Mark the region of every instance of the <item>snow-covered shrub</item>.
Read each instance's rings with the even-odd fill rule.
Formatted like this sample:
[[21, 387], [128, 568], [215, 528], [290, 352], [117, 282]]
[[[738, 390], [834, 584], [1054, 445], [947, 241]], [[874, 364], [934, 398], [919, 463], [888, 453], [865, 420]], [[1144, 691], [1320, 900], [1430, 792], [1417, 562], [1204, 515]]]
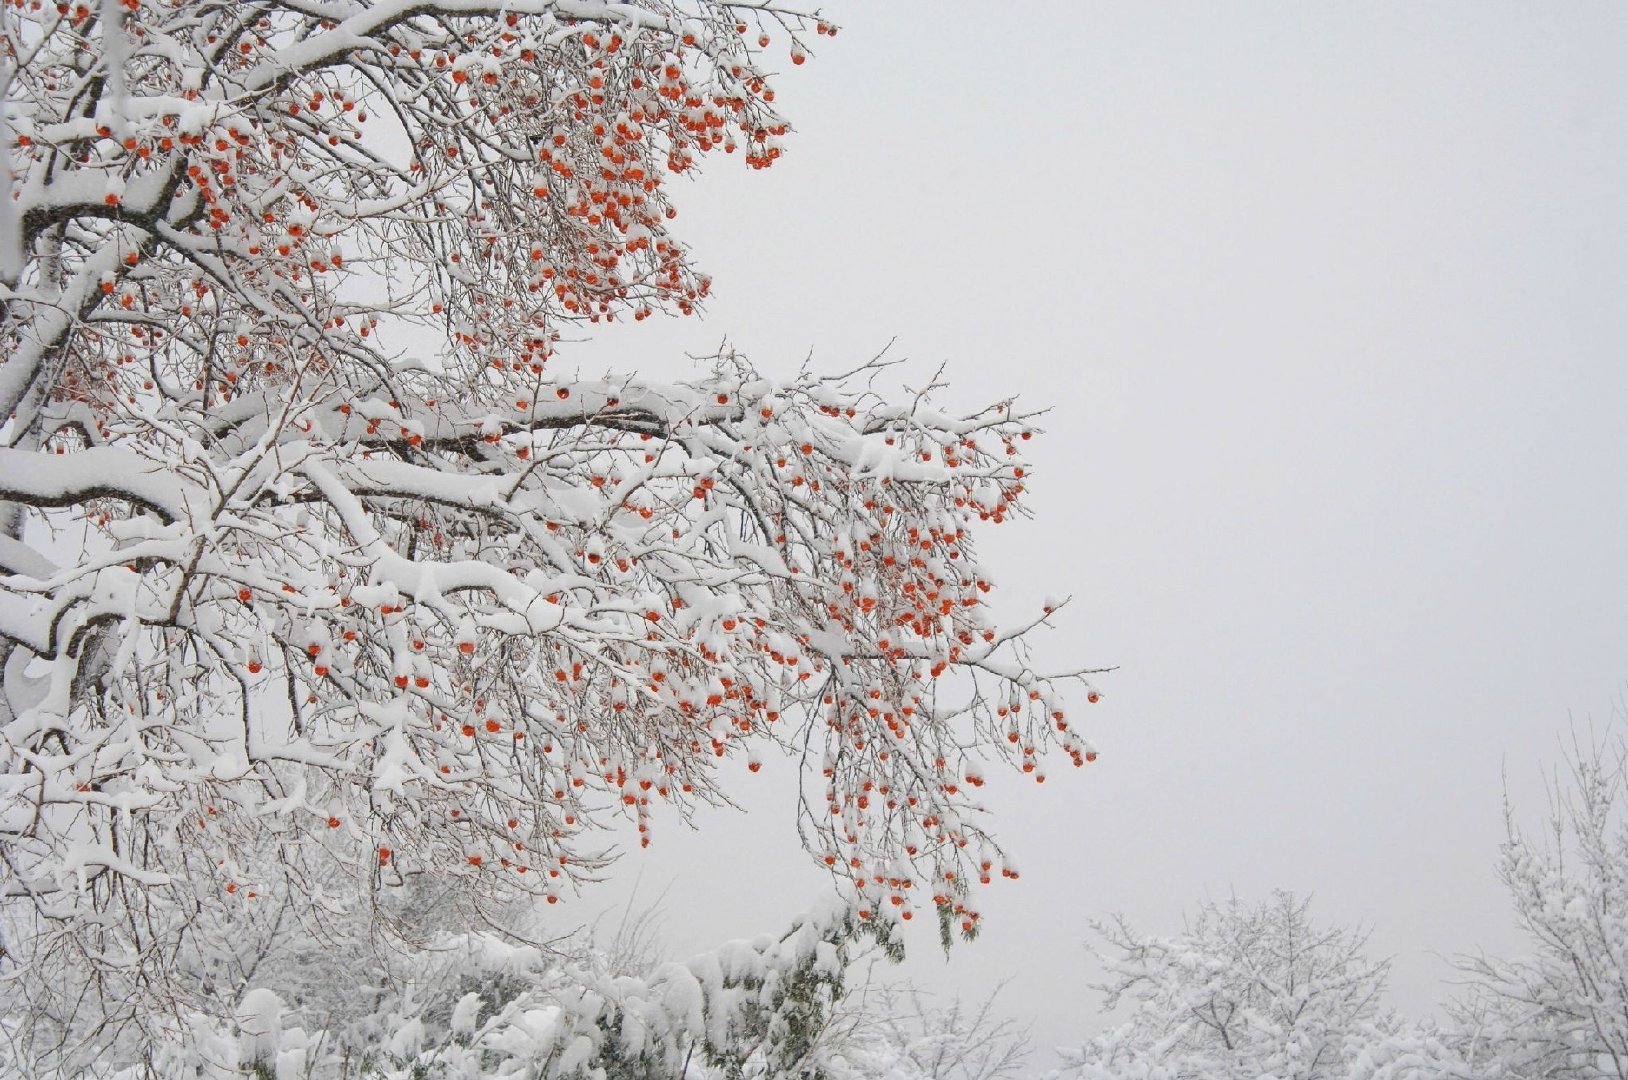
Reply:
[[[609, 955], [585, 942], [519, 946], [511, 933], [435, 931], [406, 949], [401, 941], [331, 940], [332, 951], [275, 948], [259, 955], [244, 973], [250, 982], [229, 1006], [182, 1009], [148, 1024], [152, 1035], [139, 1043], [101, 1042], [98, 1056], [81, 1055], [49, 1076], [217, 1080], [248, 1075], [267, 1080], [662, 1080], [683, 1076], [696, 1080], [856, 1080], [874, 1057], [871, 1046], [836, 1019], [858, 950], [895, 950], [885, 922], [858, 919], [851, 904], [834, 899], [794, 921], [785, 933], [732, 942], [683, 962], [657, 964], [643, 977], [614, 972]], [[41, 1075], [0, 1048], [0, 1075]], [[353, 917], [345, 927], [367, 933], [368, 922]]]

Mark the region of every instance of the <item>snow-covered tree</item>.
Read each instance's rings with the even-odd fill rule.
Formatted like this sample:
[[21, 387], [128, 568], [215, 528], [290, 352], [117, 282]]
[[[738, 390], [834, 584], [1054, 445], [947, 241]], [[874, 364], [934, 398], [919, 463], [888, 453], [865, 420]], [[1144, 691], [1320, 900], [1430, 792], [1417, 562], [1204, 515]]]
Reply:
[[997, 1010], [998, 991], [974, 1003], [955, 997], [945, 1003], [911, 985], [870, 984], [839, 1003], [833, 1011], [833, 1040], [844, 1048], [843, 1060], [858, 1076], [891, 1080], [1007, 1080], [1021, 1076], [1030, 1052], [1029, 1028]]
[[1262, 1080], [1318, 1080], [1349, 1075], [1358, 1055], [1393, 1027], [1380, 1005], [1389, 963], [1365, 957], [1365, 934], [1315, 926], [1309, 915], [1309, 901], [1279, 890], [1268, 902], [1251, 906], [1233, 898], [1224, 904], [1206, 902], [1178, 936], [1163, 938], [1136, 933], [1122, 917], [1095, 925], [1105, 942], [1099, 951], [1107, 972], [1101, 988], [1106, 1010], [1128, 1007], [1129, 1018], [1068, 1056], [1069, 1066], [1062, 1075], [1080, 1080], [1139, 1078], [1146, 1080]]
[[1455, 1026], [1444, 1027], [1431, 1021], [1407, 1023], [1389, 1017], [1386, 1021], [1370, 1024], [1347, 1041], [1349, 1065], [1343, 1076], [1351, 1080], [1487, 1080], [1499, 1073], [1473, 1065], [1469, 1044]]
[[479, 928], [518, 894], [555, 903], [605, 861], [597, 825], [625, 813], [647, 841], [656, 808], [724, 800], [720, 763], [785, 747], [803, 755], [813, 789], [799, 802], [807, 843], [868, 918], [905, 918], [930, 903], [948, 928], [977, 928], [969, 885], [1004, 867], [973, 798], [993, 758], [1042, 780], [1052, 751], [1078, 764], [1095, 757], [1059, 692], [1075, 671], [1046, 677], [1027, 662], [1025, 637], [1052, 609], [1016, 625], [994, 624], [971, 530], [1022, 513], [1034, 416], [1007, 402], [958, 413], [935, 404], [936, 383], [905, 391], [880, 360], [838, 376], [772, 380], [730, 354], [689, 382], [564, 377], [555, 351], [573, 326], [697, 310], [711, 286], [672, 233], [669, 182], [712, 153], [770, 167], [783, 151], [769, 68], [802, 61], [832, 28], [813, 14], [765, 0], [276, 0], [247, 4], [192, 0], [27, 1], [0, 6], [4, 233], [0, 253], [0, 988], [8, 1028], [63, 1062], [91, 1059], [116, 1032], [166, 1023], [223, 995], [191, 978], [211, 946], [210, 925], [256, 924], [270, 904], [309, 927], [358, 895], [400, 941], [410, 936], [387, 893], [434, 881], [442, 917]]
[[1518, 829], [1512, 805], [1505, 804], [1507, 837], [1497, 867], [1532, 952], [1514, 960], [1483, 955], [1460, 962], [1471, 986], [1456, 1010], [1467, 1051], [1483, 1075], [1553, 1078], [1628, 1077], [1628, 824], [1625, 785], [1628, 781], [1628, 743], [1620, 737], [1604, 741], [1575, 739], [1568, 758], [1569, 784], [1556, 790], [1547, 835], [1531, 836]]

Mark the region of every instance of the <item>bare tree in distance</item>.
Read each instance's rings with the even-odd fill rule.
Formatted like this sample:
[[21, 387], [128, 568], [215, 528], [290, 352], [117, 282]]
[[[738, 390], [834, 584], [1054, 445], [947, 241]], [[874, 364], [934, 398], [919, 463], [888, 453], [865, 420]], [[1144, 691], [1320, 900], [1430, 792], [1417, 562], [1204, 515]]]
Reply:
[[1505, 798], [1505, 838], [1497, 868], [1531, 952], [1514, 960], [1478, 954], [1458, 962], [1468, 989], [1453, 1011], [1465, 1034], [1466, 1052], [1474, 1063], [1505, 1075], [1541, 1078], [1628, 1077], [1628, 816], [1624, 792], [1628, 777], [1628, 741], [1616, 726], [1602, 733], [1573, 729], [1563, 768], [1550, 786], [1548, 828], [1534, 836], [1518, 827], [1513, 801]]
[[1141, 935], [1121, 916], [1094, 924], [1102, 942], [1104, 1011], [1128, 1008], [1129, 1018], [1069, 1055], [1062, 1076], [1082, 1080], [1106, 1080], [1111, 1077], [1210, 1078], [1313, 1080], [1345, 1076], [1361, 1043], [1389, 1025], [1381, 1003], [1389, 962], [1366, 957], [1367, 933], [1318, 927], [1310, 917], [1310, 900], [1279, 890], [1266, 902], [1251, 906], [1232, 896], [1226, 903], [1204, 902], [1179, 934], [1167, 938]]

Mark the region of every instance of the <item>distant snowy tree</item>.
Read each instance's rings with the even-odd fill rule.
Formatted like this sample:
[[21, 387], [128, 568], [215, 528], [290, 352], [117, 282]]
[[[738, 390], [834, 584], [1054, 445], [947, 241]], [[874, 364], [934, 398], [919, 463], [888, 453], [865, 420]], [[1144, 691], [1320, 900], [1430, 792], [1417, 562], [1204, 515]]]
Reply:
[[996, 1011], [997, 993], [971, 1004], [956, 997], [945, 1003], [911, 985], [868, 985], [839, 1003], [832, 1026], [838, 1042], [845, 1047], [845, 1060], [858, 1076], [891, 1080], [1001, 1080], [1022, 1076], [1030, 1050], [1028, 1027]]
[[1390, 1024], [1379, 1007], [1389, 963], [1364, 956], [1365, 936], [1348, 930], [1319, 928], [1309, 919], [1309, 901], [1279, 890], [1270, 901], [1251, 907], [1233, 898], [1224, 905], [1206, 902], [1181, 934], [1168, 938], [1142, 936], [1120, 918], [1096, 925], [1105, 942], [1101, 955], [1107, 968], [1104, 1009], [1129, 1008], [1129, 1019], [1069, 1055], [1069, 1067], [1060, 1075], [1081, 1080], [1220, 1080], [1318, 1080], [1346, 1076], [1356, 1054]]
[[1467, 1048], [1484, 1075], [1532, 1078], [1628, 1077], [1628, 822], [1624, 783], [1628, 783], [1628, 742], [1620, 737], [1606, 741], [1574, 739], [1569, 759], [1569, 783], [1555, 793], [1547, 836], [1531, 837], [1517, 827], [1512, 806], [1506, 805], [1506, 838], [1498, 869], [1533, 952], [1512, 960], [1483, 955], [1460, 962], [1471, 986], [1456, 1010]]
[[[935, 404], [936, 384], [903, 390], [880, 360], [838, 376], [771, 380], [731, 354], [688, 383], [566, 376], [556, 353], [562, 333], [611, 320], [696, 311], [711, 287], [671, 232], [667, 179], [719, 151], [767, 167], [782, 154], [768, 49], [799, 64], [830, 25], [791, 6], [706, 0], [326, 0], [253, 3], [71, 0], [0, 7], [7, 207], [0, 266], [0, 992], [5, 1035], [66, 1069], [227, 998], [250, 953], [314, 943], [334, 907], [360, 896], [391, 941], [411, 939], [387, 894], [433, 881], [444, 919], [475, 929], [519, 895], [554, 903], [605, 862], [598, 827], [625, 813], [647, 839], [656, 807], [726, 801], [724, 764], [780, 747], [804, 755], [813, 788], [800, 803], [807, 844], [869, 918], [904, 918], [931, 903], [947, 929], [977, 929], [969, 884], [1008, 869], [973, 796], [993, 758], [1042, 780], [1053, 750], [1079, 765], [1095, 755], [1066, 712], [1059, 681], [1085, 672], [1037, 673], [1024, 646], [1034, 620], [996, 626], [970, 530], [1021, 513], [1034, 417], [1005, 402], [957, 414]], [[210, 957], [214, 925], [247, 927], [231, 951]]]

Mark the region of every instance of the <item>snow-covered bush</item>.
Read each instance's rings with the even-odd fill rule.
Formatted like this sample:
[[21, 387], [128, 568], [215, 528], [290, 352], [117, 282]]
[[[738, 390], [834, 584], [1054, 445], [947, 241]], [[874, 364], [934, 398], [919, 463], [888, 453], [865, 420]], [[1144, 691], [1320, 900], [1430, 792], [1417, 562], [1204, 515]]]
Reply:
[[[858, 920], [850, 903], [832, 899], [779, 934], [732, 942], [681, 963], [658, 963], [643, 977], [613, 972], [606, 952], [581, 940], [524, 946], [513, 933], [432, 931], [410, 948], [351, 940], [322, 963], [291, 949], [259, 956], [230, 1009], [178, 1009], [150, 1022], [140, 1045], [117, 1045], [98, 1059], [82, 1059], [55, 1076], [217, 1080], [253, 1075], [273, 1080], [519, 1080], [744, 1080], [770, 1077], [805, 1080], [851, 1080], [868, 1075], [874, 1049], [838, 1019], [855, 957], [874, 948], [896, 952], [885, 922]], [[0, 1075], [41, 1075], [0, 1046]], [[351, 932], [368, 933], [368, 921], [355, 917], [345, 924]], [[5, 1041], [27, 1043], [28, 1033], [12, 1027]]]

